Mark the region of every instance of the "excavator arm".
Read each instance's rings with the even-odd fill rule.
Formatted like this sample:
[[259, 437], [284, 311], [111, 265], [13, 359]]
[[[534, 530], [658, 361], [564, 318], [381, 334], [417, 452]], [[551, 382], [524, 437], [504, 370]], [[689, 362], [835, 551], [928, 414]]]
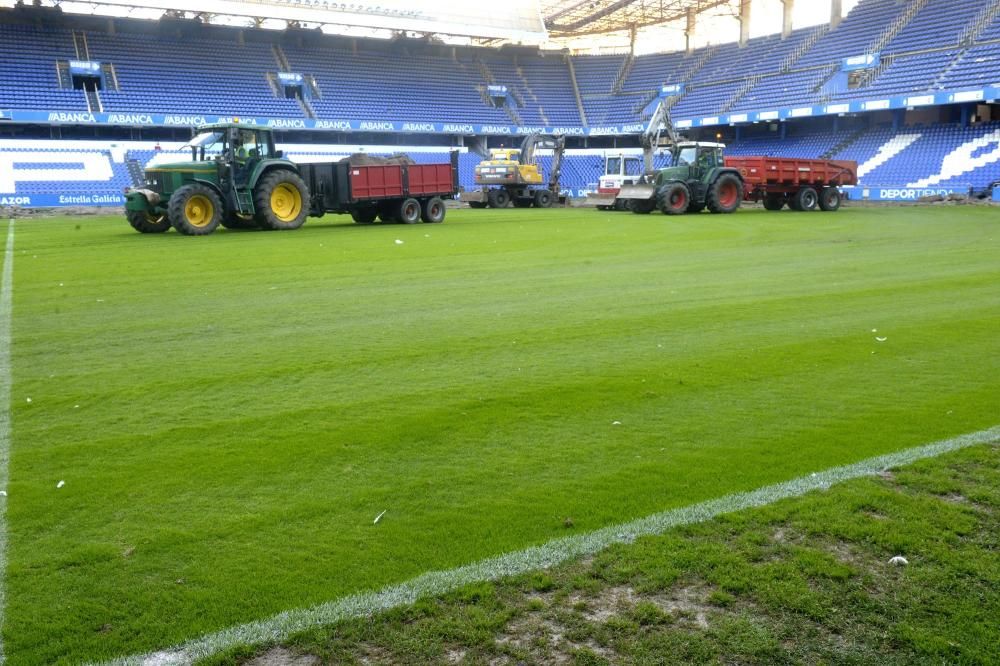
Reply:
[[549, 175], [549, 189], [558, 193], [561, 170], [561, 164], [565, 149], [565, 136], [550, 136], [537, 133], [527, 135], [521, 145], [519, 160], [519, 165], [535, 165], [535, 151], [539, 146], [553, 149], [553, 159]]
[[679, 142], [680, 138], [675, 131], [665, 99], [661, 99], [658, 104], [645, 130], [639, 139], [643, 150], [644, 173], [648, 175], [654, 173], [653, 160], [654, 151], [660, 146], [661, 137], [665, 135], [669, 145], [673, 146]]

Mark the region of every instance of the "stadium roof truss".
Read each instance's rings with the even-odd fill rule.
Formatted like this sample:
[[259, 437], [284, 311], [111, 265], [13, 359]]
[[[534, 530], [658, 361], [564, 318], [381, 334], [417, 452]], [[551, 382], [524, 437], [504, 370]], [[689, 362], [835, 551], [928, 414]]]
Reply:
[[506, 0], [503, 11], [499, 12], [486, 3], [436, 3], [402, 0], [200, 0], [196, 2], [173, 0], [45, 0], [41, 4], [58, 6], [72, 12], [127, 16], [131, 10], [140, 10], [195, 17], [207, 22], [215, 22], [214, 17], [229, 17], [258, 23], [276, 20], [295, 27], [343, 26], [382, 30], [496, 39], [538, 44], [545, 41], [547, 33], [539, 11], [538, 0]]
[[625, 31], [662, 24], [683, 19], [692, 11], [697, 14], [719, 7], [738, 5], [740, 0], [542, 0], [542, 12], [546, 26], [553, 36], [570, 36]]

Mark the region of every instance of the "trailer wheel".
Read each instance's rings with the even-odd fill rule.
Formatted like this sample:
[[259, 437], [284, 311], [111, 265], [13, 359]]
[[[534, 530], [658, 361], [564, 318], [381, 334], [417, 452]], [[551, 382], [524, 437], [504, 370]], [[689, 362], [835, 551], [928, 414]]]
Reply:
[[421, 219], [426, 223], [439, 223], [444, 220], [446, 213], [446, 208], [443, 200], [437, 196], [425, 201], [422, 207], [422, 212]]
[[534, 202], [536, 207], [543, 208], [547, 208], [552, 206], [553, 193], [548, 189], [536, 191], [534, 195]]
[[786, 203], [784, 194], [767, 194], [763, 200], [763, 205], [766, 210], [773, 211], [778, 211], [782, 209]]
[[172, 227], [166, 214], [157, 214], [144, 211], [126, 211], [126, 216], [132, 228], [141, 233], [162, 233], [167, 231]]
[[686, 212], [690, 201], [690, 194], [688, 188], [684, 183], [677, 182], [665, 185], [661, 187], [657, 194], [657, 205], [661, 212], [668, 215], [679, 215]]
[[644, 215], [652, 212], [656, 207], [656, 202], [652, 199], [645, 200], [631, 200], [631, 204], [630, 208], [632, 213]]
[[792, 200], [794, 204], [794, 209], [798, 211], [807, 212], [813, 211], [817, 208], [818, 200], [818, 195], [815, 189], [808, 187], [804, 187], [794, 194]]
[[378, 214], [378, 212], [375, 207], [369, 206], [352, 210], [350, 214], [354, 222], [358, 224], [372, 224], [375, 220]]
[[398, 208], [397, 219], [404, 224], [414, 224], [420, 221], [421, 211], [420, 202], [413, 198], [407, 198], [398, 204]]
[[309, 211], [308, 204], [310, 199], [308, 187], [299, 175], [287, 168], [268, 172], [258, 183], [254, 192], [254, 202], [257, 213], [257, 219], [262, 228], [274, 230], [292, 230], [303, 226]]
[[819, 203], [820, 210], [831, 212], [838, 210], [841, 205], [841, 195], [839, 191], [836, 187], [825, 187], [820, 194]]
[[220, 224], [223, 212], [223, 205], [217, 193], [209, 187], [199, 184], [191, 184], [182, 187], [175, 191], [168, 202], [168, 216], [173, 227], [179, 232], [186, 235], [204, 235], [212, 233]]
[[706, 199], [707, 206], [710, 212], [727, 214], [736, 211], [739, 207], [743, 198], [743, 184], [739, 177], [730, 173], [724, 173], [710, 186]]

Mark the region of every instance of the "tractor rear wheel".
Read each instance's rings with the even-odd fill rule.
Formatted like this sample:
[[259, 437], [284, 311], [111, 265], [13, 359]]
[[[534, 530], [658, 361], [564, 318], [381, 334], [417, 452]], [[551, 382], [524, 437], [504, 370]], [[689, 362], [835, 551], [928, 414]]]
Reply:
[[820, 210], [831, 212], [838, 210], [841, 205], [841, 195], [839, 191], [836, 187], [825, 187], [820, 194], [819, 203]]
[[785, 206], [785, 196], [781, 194], [766, 194], [763, 200], [763, 205], [766, 210], [773, 211], [779, 211]]
[[794, 204], [793, 208], [798, 211], [809, 212], [813, 211], [817, 208], [818, 202], [818, 195], [815, 189], [807, 186], [801, 189], [793, 195], [792, 200]]
[[266, 174], [258, 183], [254, 191], [254, 200], [258, 222], [262, 228], [274, 230], [291, 230], [299, 228], [304, 224], [309, 211], [309, 188], [299, 175], [289, 169], [280, 169]]
[[657, 206], [665, 215], [679, 215], [686, 212], [691, 198], [689, 190], [684, 183], [677, 182], [667, 184], [660, 188], [657, 194]]
[[132, 228], [141, 233], [163, 233], [170, 229], [171, 225], [166, 214], [157, 214], [144, 211], [126, 211], [126, 216]]
[[437, 196], [423, 202], [421, 218], [425, 223], [438, 223], [443, 222], [446, 214], [446, 208], [443, 200]]
[[407, 198], [398, 204], [398, 212], [397, 216], [400, 221], [405, 224], [414, 224], [420, 221], [421, 213], [421, 209], [420, 202], [413, 198]]
[[354, 222], [358, 224], [372, 224], [375, 220], [378, 214], [377, 208], [370, 206], [352, 210], [350, 214]]
[[551, 207], [552, 203], [553, 195], [551, 191], [546, 189], [547, 190], [537, 190], [534, 195], [534, 203], [536, 207], [543, 208]]
[[706, 199], [707, 208], [713, 213], [732, 213], [738, 209], [743, 199], [743, 184], [739, 177], [731, 173], [723, 173], [710, 187]]
[[223, 205], [217, 193], [207, 186], [199, 184], [190, 184], [178, 188], [170, 198], [168, 205], [168, 216], [173, 227], [179, 232], [186, 235], [204, 235], [212, 233], [220, 224], [223, 214]]

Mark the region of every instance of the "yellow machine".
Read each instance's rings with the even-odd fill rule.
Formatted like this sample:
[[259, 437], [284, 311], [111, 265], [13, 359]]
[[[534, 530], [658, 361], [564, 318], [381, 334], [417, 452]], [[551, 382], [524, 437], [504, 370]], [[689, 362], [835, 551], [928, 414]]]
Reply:
[[[515, 207], [548, 207], [564, 199], [559, 190], [559, 180], [565, 143], [564, 137], [546, 137], [536, 133], [525, 138], [520, 148], [503, 148], [490, 150], [490, 159], [482, 161], [475, 169], [475, 181], [479, 189], [462, 193], [461, 199], [474, 208], [503, 208], [512, 202]], [[539, 144], [553, 147], [553, 158], [547, 185], [535, 158], [535, 150]]]

